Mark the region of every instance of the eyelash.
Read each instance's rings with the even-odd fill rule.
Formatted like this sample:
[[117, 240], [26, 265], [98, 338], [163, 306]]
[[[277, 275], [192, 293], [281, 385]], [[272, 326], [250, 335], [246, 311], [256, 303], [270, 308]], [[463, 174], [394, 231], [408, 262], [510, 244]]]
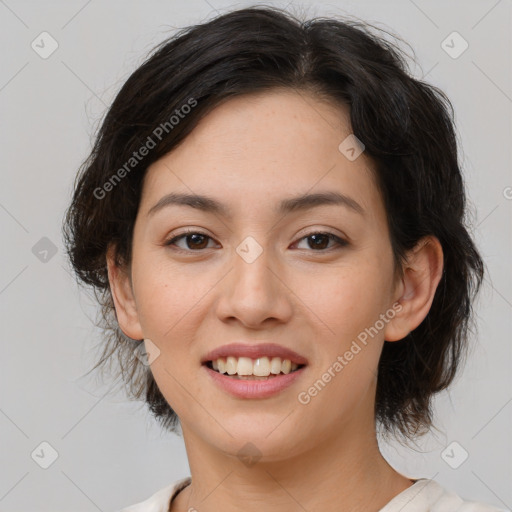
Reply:
[[[314, 235], [321, 235], [326, 236], [337, 244], [339, 249], [340, 249], [350, 244], [347, 241], [329, 232], [318, 231], [314, 231], [300, 238], [299, 241], [306, 239]], [[192, 234], [200, 235], [213, 240], [209, 235], [195, 230], [188, 230], [174, 237], [173, 237], [164, 243], [165, 246], [172, 246], [175, 242]], [[194, 249], [183, 249], [178, 247], [173, 249], [182, 252], [200, 252], [205, 249], [192, 250]], [[333, 249], [332, 247], [328, 249], [323, 249], [317, 250], [311, 249], [312, 252], [327, 252]]]

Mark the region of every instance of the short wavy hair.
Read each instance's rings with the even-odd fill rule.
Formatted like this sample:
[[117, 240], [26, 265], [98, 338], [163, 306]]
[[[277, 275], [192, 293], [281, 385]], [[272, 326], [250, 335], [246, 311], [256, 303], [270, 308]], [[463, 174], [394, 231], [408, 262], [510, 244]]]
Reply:
[[[115, 248], [115, 262], [121, 266], [130, 267], [133, 229], [138, 209], [145, 172], [151, 164], [174, 149], [215, 106], [232, 97], [282, 88], [313, 93], [320, 99], [349, 107], [352, 132], [364, 143], [386, 210], [395, 265], [401, 275], [406, 253], [428, 234], [439, 238], [444, 254], [444, 269], [430, 309], [422, 323], [401, 341], [385, 342], [379, 362], [374, 417], [385, 433], [400, 434], [410, 439], [424, 434], [433, 426], [432, 397], [453, 381], [465, 353], [473, 321], [473, 303], [484, 276], [484, 265], [466, 225], [467, 217], [466, 200], [453, 119], [453, 107], [443, 91], [411, 75], [404, 53], [397, 44], [375, 31], [389, 33], [360, 20], [317, 17], [304, 21], [283, 10], [263, 5], [228, 12], [201, 24], [185, 27], [157, 46], [125, 82], [102, 120], [91, 152], [76, 175], [72, 200], [63, 222], [64, 245], [79, 282], [92, 287], [101, 306], [98, 324], [103, 330], [103, 353], [94, 368], [102, 367], [116, 353], [119, 364], [117, 377], [122, 377], [131, 398], [143, 397], [161, 426], [176, 432], [180, 420], [162, 395], [148, 366], [143, 365], [133, 352], [144, 340], [131, 340], [119, 329], [108, 278], [105, 254], [110, 246]], [[120, 171], [150, 136], [156, 145], [127, 172]], [[169, 123], [192, 98], [197, 103], [176, 123]], [[116, 171], [121, 179], [104, 190]], [[155, 137], [155, 127], [166, 127]]]

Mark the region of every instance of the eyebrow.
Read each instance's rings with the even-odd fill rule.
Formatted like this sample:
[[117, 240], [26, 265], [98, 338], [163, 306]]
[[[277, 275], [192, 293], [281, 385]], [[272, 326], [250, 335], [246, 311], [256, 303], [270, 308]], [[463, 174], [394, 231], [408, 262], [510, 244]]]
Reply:
[[[359, 214], [364, 216], [364, 210], [359, 203], [349, 196], [338, 192], [329, 191], [302, 195], [282, 200], [278, 205], [276, 209], [276, 214], [283, 214], [310, 209], [315, 207], [327, 205], [338, 205], [343, 206]], [[202, 211], [221, 215], [225, 217], [231, 217], [231, 210], [227, 206], [212, 198], [203, 195], [178, 193], [171, 193], [164, 196], [155, 204], [149, 209], [147, 215], [150, 216], [167, 207], [175, 205], [184, 206], [188, 206]]]

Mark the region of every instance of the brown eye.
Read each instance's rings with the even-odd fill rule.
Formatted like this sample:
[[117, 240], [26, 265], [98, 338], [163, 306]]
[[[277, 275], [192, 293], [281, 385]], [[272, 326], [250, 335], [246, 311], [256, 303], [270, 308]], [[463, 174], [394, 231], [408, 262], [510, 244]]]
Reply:
[[[167, 246], [176, 245], [179, 249], [184, 250], [199, 250], [207, 248], [208, 242], [212, 238], [208, 236], [199, 232], [192, 232], [192, 231], [177, 236], [172, 238], [164, 244]], [[185, 247], [180, 246], [175, 243], [181, 239], [185, 239]]]
[[300, 239], [302, 240], [307, 240], [308, 248], [312, 249], [318, 252], [322, 252], [334, 248], [329, 246], [329, 242], [333, 241], [335, 242], [334, 247], [343, 247], [348, 245], [348, 242], [331, 233], [325, 232], [315, 232], [317, 233], [312, 233]]

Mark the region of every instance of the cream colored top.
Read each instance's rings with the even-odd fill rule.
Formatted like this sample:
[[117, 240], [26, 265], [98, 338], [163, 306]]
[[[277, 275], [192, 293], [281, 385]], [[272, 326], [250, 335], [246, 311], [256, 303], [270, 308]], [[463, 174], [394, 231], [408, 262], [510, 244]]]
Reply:
[[[465, 500], [454, 493], [445, 489], [434, 480], [424, 478], [416, 480], [413, 485], [396, 496], [378, 512], [512, 512], [507, 509], [502, 509], [489, 505]], [[122, 509], [118, 512], [169, 512], [170, 504], [176, 495], [191, 482], [191, 477], [185, 477], [161, 489], [146, 500]]]

